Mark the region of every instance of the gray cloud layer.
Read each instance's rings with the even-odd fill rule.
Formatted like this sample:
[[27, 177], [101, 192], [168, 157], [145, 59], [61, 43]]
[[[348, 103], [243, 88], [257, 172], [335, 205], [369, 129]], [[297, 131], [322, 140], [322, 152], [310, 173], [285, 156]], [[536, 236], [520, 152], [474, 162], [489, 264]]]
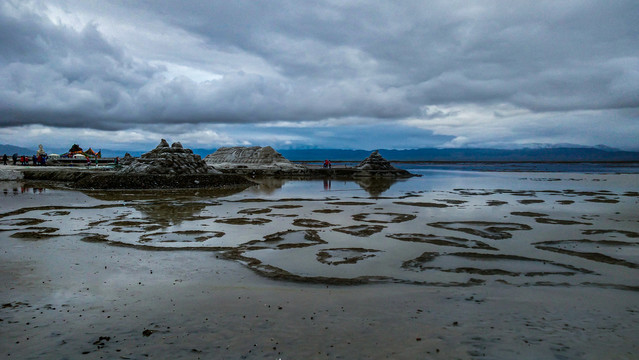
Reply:
[[[394, 2], [331, 1], [317, 2], [275, 1], [157, 1], [115, 2], [70, 0], [55, 3], [9, 1], [0, 6], [0, 125], [45, 124], [50, 126], [124, 129], [154, 123], [251, 123], [275, 121], [308, 121], [346, 118], [397, 119], [423, 117], [426, 106], [470, 104], [481, 105], [506, 104], [536, 113], [592, 110], [622, 112], [636, 121], [639, 100], [639, 1], [543, 1], [521, 2], [410, 1]], [[206, 80], [171, 74], [173, 64], [214, 74]], [[56, 19], [56, 13], [63, 19], [80, 19], [77, 27]]]

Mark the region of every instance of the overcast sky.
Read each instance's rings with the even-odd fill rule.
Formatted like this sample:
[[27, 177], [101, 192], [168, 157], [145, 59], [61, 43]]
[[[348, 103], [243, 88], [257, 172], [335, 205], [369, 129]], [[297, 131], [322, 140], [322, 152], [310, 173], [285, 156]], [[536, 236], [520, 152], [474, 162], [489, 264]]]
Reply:
[[197, 149], [236, 145], [270, 145], [280, 149], [302, 147], [356, 148], [361, 149], [437, 147], [519, 147], [531, 144], [601, 144], [629, 150], [639, 150], [639, 1], [422, 1], [266, 1], [58, 0], [54, 1], [4, 0], [0, 2], [0, 143], [24, 146], [65, 146], [77, 143], [84, 147], [141, 150], [156, 146], [162, 137]]

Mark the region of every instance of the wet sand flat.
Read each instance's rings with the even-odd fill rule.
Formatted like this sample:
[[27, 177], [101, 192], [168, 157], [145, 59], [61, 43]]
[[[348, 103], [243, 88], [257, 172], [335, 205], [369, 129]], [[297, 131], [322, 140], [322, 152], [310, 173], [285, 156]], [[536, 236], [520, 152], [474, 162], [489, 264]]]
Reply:
[[2, 292], [0, 296], [0, 347], [7, 358], [254, 358], [405, 358], [461, 359], [562, 358], [633, 358], [639, 351], [635, 337], [639, 327], [639, 228], [637, 174], [488, 173], [435, 171], [418, 178], [381, 184], [340, 181], [269, 181], [243, 191], [186, 190], [140, 191], [73, 191], [20, 182], [0, 182], [0, 227]]

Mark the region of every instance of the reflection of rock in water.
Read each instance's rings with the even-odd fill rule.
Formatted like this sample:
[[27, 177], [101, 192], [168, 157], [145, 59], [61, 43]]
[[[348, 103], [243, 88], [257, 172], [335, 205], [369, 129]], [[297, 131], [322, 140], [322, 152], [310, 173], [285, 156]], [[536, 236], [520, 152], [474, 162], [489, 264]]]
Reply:
[[168, 201], [199, 201], [206, 199], [225, 197], [244, 191], [242, 188], [200, 188], [196, 189], [173, 189], [151, 190], [138, 189], [111, 191], [109, 190], [79, 190], [86, 195], [102, 201], [126, 202], [140, 200], [155, 200], [160, 199]]
[[355, 181], [362, 189], [369, 193], [369, 195], [373, 197], [377, 197], [386, 191], [390, 189], [392, 185], [399, 181], [395, 178], [371, 177], [367, 178], [357, 178]]
[[287, 181], [288, 180], [273, 178], [263, 177], [256, 180], [255, 181], [258, 185], [254, 187], [248, 191], [253, 191], [257, 193], [264, 194], [271, 194], [278, 190], [282, 188]]
[[184, 221], [194, 220], [197, 216], [207, 205], [203, 203], [193, 202], [184, 203], [171, 201], [172, 202], [166, 202], [152, 202], [133, 205], [134, 208], [144, 214], [152, 222], [165, 226], [178, 224]]
[[[219, 197], [229, 196], [242, 191], [242, 189], [178, 189], [170, 191], [163, 190], [160, 197], [158, 191], [152, 190], [103, 191], [82, 191], [87, 195], [97, 199], [105, 201], [124, 202], [130, 202], [128, 205], [142, 213], [148, 218], [148, 222], [157, 224], [162, 226], [166, 226], [179, 224], [185, 221], [197, 220], [199, 215], [207, 206], [218, 205], [213, 199]], [[212, 199], [209, 201], [202, 201], [202, 199]]]

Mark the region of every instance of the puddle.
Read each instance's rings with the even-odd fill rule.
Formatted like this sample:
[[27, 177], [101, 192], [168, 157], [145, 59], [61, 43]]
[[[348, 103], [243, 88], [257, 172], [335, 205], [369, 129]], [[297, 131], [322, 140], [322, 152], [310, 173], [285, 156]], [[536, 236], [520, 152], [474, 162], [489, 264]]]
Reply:
[[398, 234], [389, 234], [387, 237], [403, 241], [412, 242], [427, 243], [442, 246], [448, 246], [466, 248], [480, 249], [497, 251], [498, 249], [487, 244], [481, 241], [455, 237], [434, 235], [433, 234], [405, 233]]
[[180, 242], [178, 243], [204, 242], [208, 240], [221, 237], [225, 235], [225, 233], [220, 231], [206, 231], [188, 230], [186, 231], [164, 232], [157, 232], [143, 235], [139, 237], [139, 242], [146, 243], [173, 243]]
[[326, 244], [327, 242], [321, 239], [316, 230], [289, 230], [268, 235], [264, 237], [264, 240], [257, 240], [251, 241], [241, 246], [241, 250], [273, 249], [285, 249], [305, 247], [321, 244]]
[[383, 230], [385, 227], [381, 225], [355, 225], [351, 226], [332, 229], [336, 231], [356, 236], [363, 237], [367, 237]]
[[358, 262], [368, 258], [374, 257], [379, 250], [358, 248], [334, 248], [332, 249], [327, 249], [319, 251], [317, 255], [317, 260], [322, 263], [330, 265], [355, 264]]
[[513, 277], [526, 276], [566, 275], [571, 276], [577, 273], [591, 273], [587, 270], [575, 268], [573, 266], [519, 256], [498, 254], [467, 253], [466, 252], [441, 254], [433, 252], [425, 252], [421, 256], [403, 263], [402, 268], [413, 271], [421, 271], [434, 270], [448, 272], [473, 274], [474, 275], [501, 275]]

